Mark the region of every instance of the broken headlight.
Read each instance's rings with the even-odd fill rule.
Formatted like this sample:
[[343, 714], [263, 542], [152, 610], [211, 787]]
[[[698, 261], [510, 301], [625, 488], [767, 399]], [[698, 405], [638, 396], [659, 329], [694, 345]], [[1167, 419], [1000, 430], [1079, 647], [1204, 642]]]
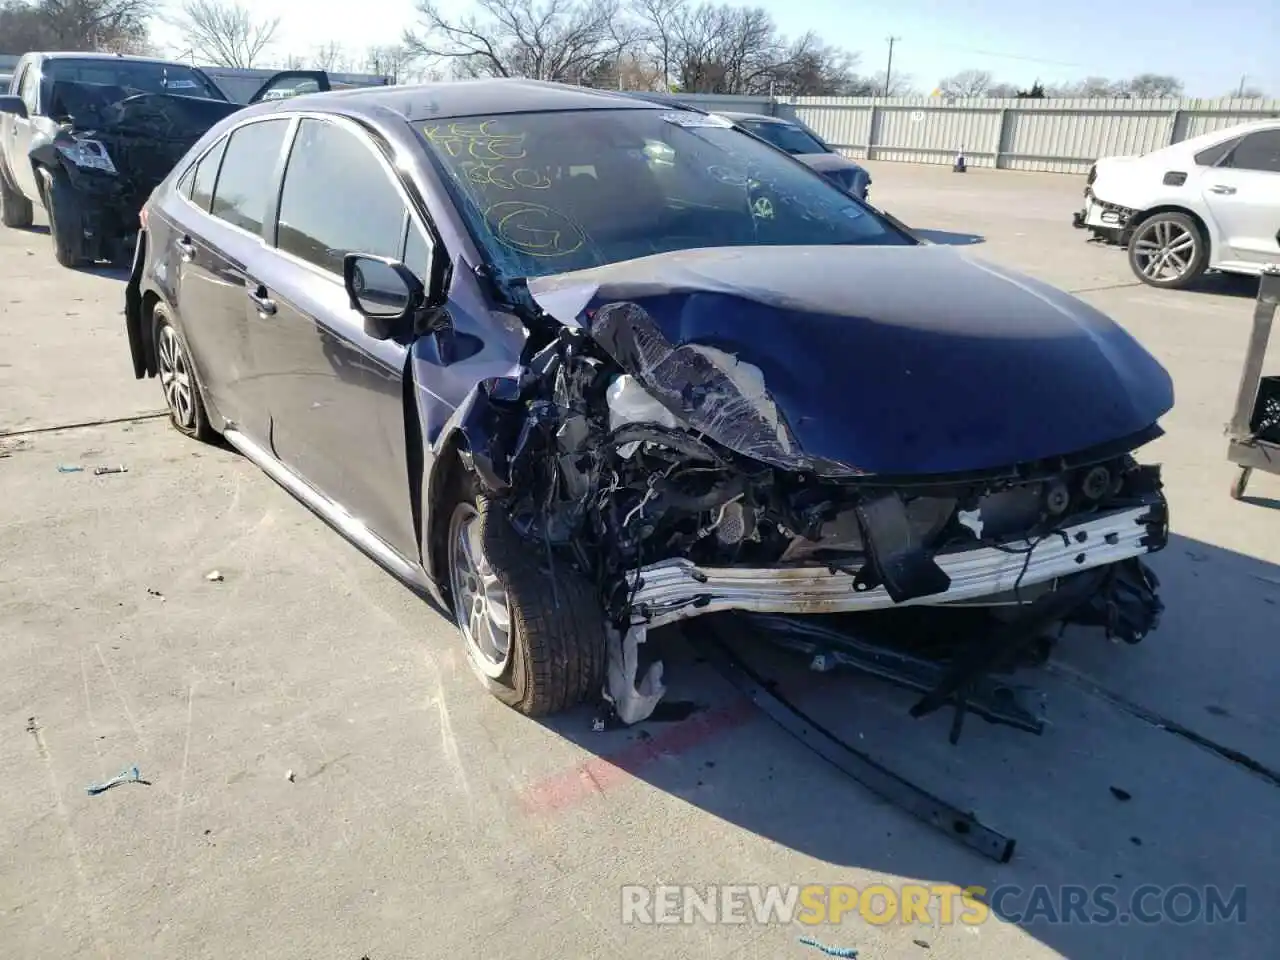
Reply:
[[99, 141], [88, 139], [72, 139], [67, 141], [58, 141], [55, 145], [60, 154], [79, 168], [96, 170], [114, 175], [117, 171], [104, 145]]

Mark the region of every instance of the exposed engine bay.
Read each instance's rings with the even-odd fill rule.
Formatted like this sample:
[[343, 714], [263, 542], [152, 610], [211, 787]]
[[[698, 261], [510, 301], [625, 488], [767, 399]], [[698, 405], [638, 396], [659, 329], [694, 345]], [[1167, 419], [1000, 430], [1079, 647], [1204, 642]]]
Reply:
[[[1154, 425], [1107, 443], [985, 470], [890, 476], [806, 450], [758, 367], [708, 342], [671, 343], [662, 324], [640, 302], [599, 297], [585, 304], [542, 290], [534, 293], [565, 322], [533, 345], [519, 381], [487, 380], [467, 426], [474, 466], [488, 492], [504, 501], [514, 527], [551, 567], [568, 563], [595, 583], [609, 635], [630, 663], [646, 629], [716, 611], [809, 617], [934, 604], [990, 607], [1006, 623], [1027, 615], [1041, 631], [1053, 623], [1078, 622], [1102, 627], [1110, 637], [1135, 644], [1157, 625], [1162, 608], [1154, 576], [1138, 558], [1167, 544], [1168, 518], [1158, 467], [1138, 465], [1131, 452], [1160, 433]], [[980, 676], [992, 666], [978, 662], [965, 669]], [[973, 678], [947, 679], [956, 690]], [[1009, 640], [1010, 650], [1028, 639], [1020, 634]], [[692, 311], [687, 300], [677, 312], [687, 319]]]

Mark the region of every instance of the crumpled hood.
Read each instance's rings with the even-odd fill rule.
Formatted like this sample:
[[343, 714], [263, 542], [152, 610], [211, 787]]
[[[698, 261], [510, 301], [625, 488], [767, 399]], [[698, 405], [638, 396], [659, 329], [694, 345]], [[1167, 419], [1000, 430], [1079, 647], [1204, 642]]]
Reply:
[[679, 418], [729, 448], [775, 466], [833, 476], [859, 474], [917, 475], [989, 470], [1080, 451], [1147, 431], [1174, 404], [1168, 372], [1128, 334], [1098, 310], [1045, 284], [941, 246], [760, 247], [679, 251], [528, 281], [529, 292], [544, 310], [563, 323], [586, 327], [595, 341]]
[[99, 132], [142, 134], [167, 139], [196, 140], [223, 118], [243, 108], [240, 104], [206, 98], [145, 92], [141, 93], [120, 86], [62, 81], [53, 83], [51, 101], [56, 114], [70, 116], [76, 129], [89, 129]]

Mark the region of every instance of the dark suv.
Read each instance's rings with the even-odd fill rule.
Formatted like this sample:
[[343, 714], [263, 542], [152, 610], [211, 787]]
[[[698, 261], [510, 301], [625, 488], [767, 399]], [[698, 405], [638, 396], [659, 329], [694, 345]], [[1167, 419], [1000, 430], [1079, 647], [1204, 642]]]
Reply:
[[529, 714], [550, 713], [606, 689], [624, 721], [640, 719], [662, 693], [659, 677], [635, 687], [636, 648], [650, 627], [727, 609], [792, 614], [855, 612], [917, 603], [1022, 604], [1087, 618], [1132, 641], [1152, 627], [1160, 606], [1139, 557], [1164, 545], [1167, 528], [1157, 469], [1138, 467], [1129, 452], [1155, 436], [1173, 397], [1168, 375], [1132, 338], [1092, 308], [1043, 284], [941, 246], [925, 245], [800, 162], [715, 116], [597, 91], [513, 79], [310, 95], [256, 106], [223, 120], [194, 147], [147, 202], [125, 306], [135, 375], [158, 376], [176, 428], [199, 439], [219, 434], [390, 570], [450, 605], [476, 673], [504, 701]]

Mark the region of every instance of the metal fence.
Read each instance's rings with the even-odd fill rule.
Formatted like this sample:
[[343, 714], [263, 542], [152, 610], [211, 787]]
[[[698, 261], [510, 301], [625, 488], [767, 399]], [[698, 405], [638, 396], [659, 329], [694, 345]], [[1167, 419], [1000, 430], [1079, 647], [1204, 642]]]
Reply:
[[1098, 157], [1141, 154], [1201, 134], [1252, 120], [1280, 117], [1280, 99], [1066, 99], [1016, 100], [917, 98], [892, 99], [815, 97], [790, 100], [706, 95], [684, 95], [679, 98], [703, 109], [760, 113], [798, 119], [843, 153], [856, 158], [924, 163], [951, 163], [961, 149], [969, 165], [1044, 172], [1083, 173]]

